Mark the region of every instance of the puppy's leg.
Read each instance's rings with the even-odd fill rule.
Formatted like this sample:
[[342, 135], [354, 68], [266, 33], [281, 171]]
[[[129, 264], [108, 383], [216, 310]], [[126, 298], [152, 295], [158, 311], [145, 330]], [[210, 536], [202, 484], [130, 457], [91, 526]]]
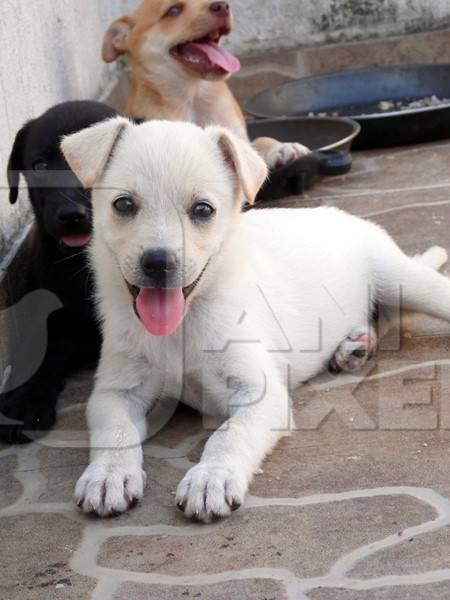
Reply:
[[150, 404], [128, 390], [114, 390], [97, 387], [88, 402], [88, 420], [90, 432], [91, 462], [78, 481], [75, 491], [75, 500], [78, 506], [86, 512], [94, 512], [103, 517], [123, 512], [142, 498], [146, 479], [142, 466], [143, 459], [141, 443], [146, 435], [146, 423], [145, 416]]
[[[205, 385], [223, 398], [229, 398], [229, 410], [232, 416], [210, 438], [206, 444], [199, 464], [190, 469], [179, 485], [176, 496], [176, 503], [187, 517], [206, 522], [228, 515], [242, 504], [251, 479], [265, 456], [269, 453], [280, 438], [287, 433], [290, 417], [290, 409], [287, 386], [281, 383], [279, 374], [273, 369], [257, 368], [263, 364], [256, 355], [251, 366], [247, 361], [248, 371], [238, 367], [239, 363], [234, 362], [235, 368], [231, 371], [220, 368], [233, 376], [203, 381]], [[234, 390], [230, 395], [230, 385]], [[246, 362], [244, 358], [240, 366]]]
[[261, 137], [256, 139], [253, 143], [254, 146], [265, 160], [268, 167], [272, 169], [281, 167], [296, 160], [302, 156], [309, 154], [310, 150], [304, 145], [297, 143], [282, 143], [274, 139], [265, 137]]
[[54, 424], [56, 419], [56, 408], [58, 398], [65, 385], [65, 371], [68, 360], [68, 353], [66, 345], [50, 342], [43, 362], [36, 374], [28, 381], [16, 389], [0, 395], [0, 441], [10, 443], [28, 443], [47, 434]]

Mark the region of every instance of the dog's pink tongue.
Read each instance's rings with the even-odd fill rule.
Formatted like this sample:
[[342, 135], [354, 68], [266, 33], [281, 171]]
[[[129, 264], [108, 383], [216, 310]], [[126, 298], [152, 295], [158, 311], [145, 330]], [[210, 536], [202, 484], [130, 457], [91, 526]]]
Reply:
[[166, 336], [171, 334], [176, 331], [183, 319], [185, 306], [185, 299], [181, 288], [174, 289], [142, 288], [137, 298], [136, 307], [140, 318], [146, 329], [152, 334], [158, 336]]
[[92, 237], [88, 234], [73, 234], [71, 235], [66, 235], [62, 237], [62, 242], [68, 247], [74, 248], [78, 248], [86, 246], [89, 242]]
[[200, 52], [206, 55], [210, 62], [215, 65], [220, 67], [227, 72], [232, 73], [239, 71], [241, 67], [240, 61], [229, 52], [214, 42], [210, 41], [205, 43], [197, 42], [192, 42], [187, 45], [187, 49]]

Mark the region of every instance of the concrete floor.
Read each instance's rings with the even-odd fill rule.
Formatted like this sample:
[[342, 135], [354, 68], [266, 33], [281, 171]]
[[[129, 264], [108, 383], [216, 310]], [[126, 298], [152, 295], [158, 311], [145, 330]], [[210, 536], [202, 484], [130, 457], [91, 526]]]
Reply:
[[[125, 516], [104, 521], [82, 515], [72, 503], [72, 487], [89, 460], [83, 408], [92, 382], [91, 372], [74, 376], [64, 393], [57, 430], [40, 442], [26, 447], [0, 448], [0, 598], [5, 600], [70, 599], [180, 599], [323, 600], [446, 599], [450, 598], [450, 328], [445, 324], [415, 316], [405, 318], [400, 342], [380, 351], [359, 377], [326, 374], [296, 392], [294, 402], [298, 430], [281, 442], [255, 479], [245, 506], [226, 521], [207, 526], [189, 523], [174, 507], [174, 491], [184, 471], [197, 459], [207, 434], [198, 415], [182, 408], [168, 426], [145, 446], [145, 467], [149, 480], [144, 501]], [[358, 154], [351, 174], [322, 182], [302, 199], [288, 199], [280, 205], [334, 205], [374, 221], [386, 228], [406, 252], [415, 253], [437, 243], [450, 250], [450, 142]]]

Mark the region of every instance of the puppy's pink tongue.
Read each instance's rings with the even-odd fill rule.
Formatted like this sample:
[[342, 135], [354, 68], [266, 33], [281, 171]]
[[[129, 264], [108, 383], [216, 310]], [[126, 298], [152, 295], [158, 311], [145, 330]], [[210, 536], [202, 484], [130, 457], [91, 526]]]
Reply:
[[229, 73], [234, 73], [240, 70], [241, 66], [240, 61], [228, 51], [214, 42], [210, 41], [206, 42], [193, 42], [186, 44], [186, 48], [193, 53], [199, 53], [207, 56], [207, 57], [212, 64], [220, 67], [225, 71]]
[[136, 307], [140, 318], [146, 329], [152, 334], [158, 336], [166, 336], [171, 334], [176, 331], [183, 319], [185, 306], [185, 299], [181, 288], [175, 289], [142, 288], [138, 296], [136, 303]]
[[76, 248], [82, 247], [86, 246], [89, 242], [91, 238], [90, 234], [73, 234], [71, 235], [66, 235], [62, 237], [62, 241], [67, 247]]

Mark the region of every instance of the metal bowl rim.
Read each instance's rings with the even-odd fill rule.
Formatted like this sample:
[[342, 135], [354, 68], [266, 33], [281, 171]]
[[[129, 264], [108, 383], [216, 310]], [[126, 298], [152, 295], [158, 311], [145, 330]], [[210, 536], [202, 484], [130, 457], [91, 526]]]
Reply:
[[[361, 130], [361, 125], [350, 117], [319, 117], [313, 116], [309, 117], [305, 116], [296, 117], [290, 116], [286, 117], [274, 117], [255, 120], [254, 123], [257, 124], [285, 122], [312, 121], [314, 120], [329, 123], [344, 123], [350, 126], [351, 130], [352, 130], [350, 134], [344, 138], [342, 138], [337, 141], [322, 147], [316, 149], [313, 151], [320, 151], [324, 152], [338, 149], [343, 146], [352, 143], [354, 139], [358, 136]], [[251, 120], [247, 125], [252, 124]]]

